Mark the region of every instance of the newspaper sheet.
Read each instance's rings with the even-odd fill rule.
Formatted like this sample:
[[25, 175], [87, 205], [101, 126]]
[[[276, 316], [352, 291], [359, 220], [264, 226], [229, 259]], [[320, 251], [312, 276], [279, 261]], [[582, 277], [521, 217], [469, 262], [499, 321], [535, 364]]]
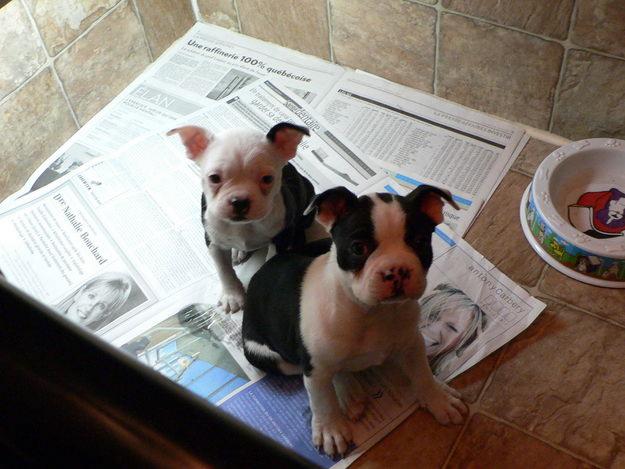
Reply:
[[388, 171], [401, 184], [411, 187], [426, 183], [449, 189], [462, 209], [458, 214], [449, 208], [445, 212], [446, 221], [460, 236], [464, 234], [479, 211], [495, 189], [526, 142], [523, 130], [507, 122], [410, 88], [361, 72], [347, 72], [326, 96], [317, 109], [336, 130], [341, 132], [371, 160]]
[[[109, 340], [137, 325], [160, 318], [163, 304], [188, 296], [198, 289], [209, 296], [201, 301], [217, 298], [220, 287], [206, 253], [202, 226], [199, 220], [201, 191], [197, 167], [185, 157], [185, 150], [177, 136], [166, 137], [168, 128], [131, 142], [112, 157], [95, 159], [79, 170], [24, 198], [0, 215], [0, 232], [4, 235], [0, 250], [0, 268], [9, 280], [44, 302], [63, 310], [83, 289], [85, 283], [131, 285], [129, 298], [107, 320], [87, 318], [90, 328]], [[267, 82], [260, 81], [234, 93], [231, 99], [215, 103], [178, 123], [199, 123], [216, 132], [235, 127], [254, 127], [265, 132], [276, 123], [285, 120], [308, 126], [312, 133], [299, 147], [293, 164], [308, 177], [318, 191], [343, 184], [357, 193], [376, 189], [400, 187], [388, 177], [363, 163], [347, 145], [342, 144], [340, 135], [332, 133], [304, 102]], [[79, 311], [65, 310], [65, 314], [85, 315]], [[325, 165], [319, 164], [319, 155], [324, 155]], [[209, 282], [209, 292], [203, 285]]]
[[314, 57], [207, 24], [197, 23], [173, 45], [38, 168], [19, 191], [6, 200], [12, 200], [47, 184], [96, 157], [114, 151], [135, 138], [158, 129], [179, 118], [190, 114], [260, 79], [269, 79], [277, 85], [292, 91], [308, 103], [317, 104], [344, 71], [342, 67]]
[[[207, 253], [199, 216], [200, 183], [197, 168], [185, 156], [179, 140], [160, 131], [129, 143], [110, 158], [98, 158], [0, 212], [0, 267], [9, 281], [56, 309], [60, 315], [91, 330], [149, 366], [316, 463], [328, 468], [336, 462], [318, 453], [311, 445], [308, 401], [301, 379], [265, 375], [246, 362], [241, 349], [241, 314], [227, 316], [214, 308], [221, 287]], [[427, 343], [432, 367], [440, 378], [448, 380], [484, 357], [529, 325], [544, 306], [511, 282], [443, 224], [434, 237], [435, 260], [429, 275], [429, 288], [422, 300], [422, 331]], [[330, 130], [306, 104], [269, 82], [258, 82], [181, 121], [201, 123], [214, 130], [242, 125], [266, 130], [275, 122], [285, 119], [310, 126], [313, 132], [297, 154], [298, 169], [313, 178], [317, 191], [340, 184], [352, 187], [357, 193], [383, 190], [400, 193], [406, 190], [384, 174], [362, 175], [349, 142]], [[359, 380], [372, 399], [367, 414], [354, 428], [356, 449], [339, 466], [347, 465], [407, 417], [415, 407], [415, 397], [400, 384], [404, 380], [396, 369], [380, 367], [359, 374]], [[265, 252], [259, 252], [238, 270], [244, 281], [265, 261]], [[317, 157], [320, 150], [327, 154], [325, 166]]]

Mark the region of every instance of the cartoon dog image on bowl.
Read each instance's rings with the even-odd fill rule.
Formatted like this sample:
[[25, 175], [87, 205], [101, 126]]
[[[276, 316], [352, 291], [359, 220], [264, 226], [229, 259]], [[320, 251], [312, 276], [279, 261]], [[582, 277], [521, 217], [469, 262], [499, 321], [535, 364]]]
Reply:
[[570, 223], [577, 229], [592, 237], [600, 239], [608, 238], [625, 235], [625, 193], [615, 188], [611, 188], [610, 190], [598, 192], [587, 192], [581, 195], [576, 204], [568, 206], [568, 214]]
[[591, 274], [597, 271], [601, 264], [601, 262], [599, 258], [595, 256], [583, 256], [583, 255], [578, 258], [575, 268], [578, 272], [584, 273]]

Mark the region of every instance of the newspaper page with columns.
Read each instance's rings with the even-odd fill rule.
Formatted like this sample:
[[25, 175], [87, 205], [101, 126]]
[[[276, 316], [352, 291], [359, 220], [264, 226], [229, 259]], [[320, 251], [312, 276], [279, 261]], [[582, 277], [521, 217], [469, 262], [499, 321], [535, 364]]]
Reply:
[[432, 184], [450, 190], [462, 210], [458, 213], [445, 209], [445, 221], [458, 233], [463, 235], [497, 186], [527, 141], [524, 130], [505, 121], [370, 74], [357, 71], [346, 73], [316, 108], [324, 117], [371, 160], [386, 170], [403, 185], [413, 188], [421, 184]]

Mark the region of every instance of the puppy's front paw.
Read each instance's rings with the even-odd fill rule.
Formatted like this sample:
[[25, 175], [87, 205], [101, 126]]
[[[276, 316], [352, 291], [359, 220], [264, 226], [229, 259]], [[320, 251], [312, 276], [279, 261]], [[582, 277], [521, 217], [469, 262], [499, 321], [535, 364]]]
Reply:
[[449, 423], [460, 424], [464, 421], [464, 415], [468, 413], [468, 407], [459, 399], [460, 395], [457, 391], [443, 383], [437, 382], [427, 395], [421, 397], [421, 404], [429, 410], [439, 423], [447, 426]]
[[244, 251], [235, 249], [232, 249], [231, 254], [232, 265], [237, 266], [242, 264], [246, 262], [251, 256], [253, 252]]
[[230, 289], [224, 289], [218, 304], [222, 309], [226, 313], [235, 313], [243, 309], [245, 301], [245, 292], [242, 286], [240, 288]]
[[349, 445], [352, 441], [352, 431], [348, 420], [340, 414], [336, 415], [337, 416], [318, 419], [313, 416], [312, 423], [312, 437], [313, 445], [319, 449], [323, 449], [326, 454], [331, 457], [338, 455], [344, 456], [347, 451]]

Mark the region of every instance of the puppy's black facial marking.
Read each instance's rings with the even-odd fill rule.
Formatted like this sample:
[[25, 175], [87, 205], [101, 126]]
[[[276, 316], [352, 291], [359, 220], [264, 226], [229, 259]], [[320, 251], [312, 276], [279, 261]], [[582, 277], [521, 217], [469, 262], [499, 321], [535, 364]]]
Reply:
[[417, 255], [424, 269], [427, 270], [431, 266], [433, 256], [431, 244], [431, 240], [435, 225], [430, 218], [421, 211], [411, 202], [405, 198], [399, 197], [399, 202], [406, 215], [406, 233], [404, 239], [406, 243]]
[[387, 203], [391, 203], [393, 199], [393, 195], [388, 193], [378, 193], [376, 194], [383, 202]]
[[336, 248], [338, 265], [343, 270], [354, 272], [360, 271], [364, 266], [371, 253], [377, 248], [378, 244], [374, 236], [374, 227], [371, 214], [373, 206], [373, 202], [369, 196], [363, 196], [358, 199], [356, 207], [343, 217], [337, 221], [330, 231]]

